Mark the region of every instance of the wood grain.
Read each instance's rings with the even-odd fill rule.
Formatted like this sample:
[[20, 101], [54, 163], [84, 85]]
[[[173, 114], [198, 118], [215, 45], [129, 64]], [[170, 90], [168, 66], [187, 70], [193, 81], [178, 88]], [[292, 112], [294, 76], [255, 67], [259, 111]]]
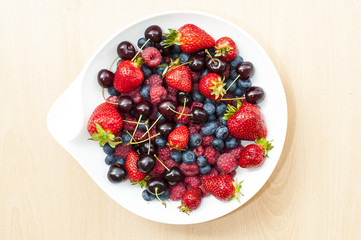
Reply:
[[[150, 236], [163, 239], [360, 239], [361, 229], [358, 222], [361, 216], [361, 153], [360, 142], [361, 36], [361, 4], [360, 0], [304, 1], [274, 0], [270, 1], [225, 1], [221, 8], [218, 1], [200, 2], [185, 0], [180, 4], [156, 0], [150, 1], [85, 1], [73, 0], [35, 1], [14, 0], [0, 2], [0, 79], [1, 83], [0, 152], [0, 239], [142, 239]], [[61, 148], [49, 134], [46, 127], [47, 112], [54, 101], [70, 84], [82, 68], [87, 60], [103, 41], [120, 28], [143, 16], [174, 9], [187, 9], [204, 11], [221, 16], [239, 25], [253, 36], [269, 54], [281, 76], [286, 92], [289, 109], [289, 124], [285, 147], [277, 168], [267, 183], [255, 197], [239, 209], [219, 219], [206, 223], [188, 226], [175, 226], [156, 223], [134, 215], [118, 205], [106, 195], [100, 189], [65, 150]]]

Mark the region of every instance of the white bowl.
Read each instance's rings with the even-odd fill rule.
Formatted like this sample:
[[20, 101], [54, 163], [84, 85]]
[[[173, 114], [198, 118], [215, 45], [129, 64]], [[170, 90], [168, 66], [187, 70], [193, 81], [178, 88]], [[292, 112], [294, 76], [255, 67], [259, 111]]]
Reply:
[[[154, 221], [171, 224], [191, 224], [205, 222], [222, 216], [240, 207], [258, 192], [271, 175], [278, 161], [283, 148], [287, 126], [287, 105], [284, 90], [278, 74], [271, 60], [259, 44], [249, 35], [239, 27], [232, 23], [219, 17], [207, 13], [188, 11], [172, 11], [151, 16], [140, 20], [126, 27], [108, 39], [94, 54], [72, 84], [55, 102], [48, 114], [48, 128], [53, 137], [71, 154], [102, 189], [113, 199], [126, 209], [140, 216]], [[103, 68], [107, 68], [117, 55], [116, 48], [120, 41], [127, 40], [136, 45], [137, 39], [143, 36], [145, 28], [154, 24], [159, 25], [165, 32], [169, 28], [177, 29], [186, 23], [192, 23], [203, 29], [216, 39], [225, 36], [229, 36], [236, 42], [239, 53], [244, 59], [250, 61], [254, 64], [256, 71], [252, 79], [253, 85], [262, 87], [266, 94], [266, 99], [259, 105], [264, 116], [268, 130], [268, 139], [273, 139], [274, 149], [269, 153], [269, 157], [261, 167], [254, 169], [245, 169], [237, 168], [236, 178], [244, 181], [242, 189], [244, 196], [240, 198], [240, 203], [234, 200], [229, 202], [221, 202], [210, 196], [203, 199], [200, 207], [195, 211], [191, 212], [190, 216], [180, 212], [177, 208], [181, 202], [168, 201], [166, 209], [159, 201], [148, 202], [144, 201], [141, 196], [142, 189], [137, 186], [132, 186], [129, 181], [117, 184], [110, 183], [107, 179], [108, 166], [104, 163], [105, 154], [97, 143], [87, 140], [89, 136], [86, 127], [87, 122], [94, 108], [103, 101], [100, 88], [96, 79], [98, 71]]]

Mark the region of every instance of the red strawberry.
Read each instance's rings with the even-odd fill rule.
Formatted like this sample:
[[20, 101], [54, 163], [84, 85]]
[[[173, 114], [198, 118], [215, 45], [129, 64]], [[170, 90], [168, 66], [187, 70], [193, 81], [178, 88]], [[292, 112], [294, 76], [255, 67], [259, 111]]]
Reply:
[[242, 150], [241, 155], [238, 162], [238, 165], [243, 168], [249, 168], [260, 167], [264, 162], [266, 157], [268, 157], [268, 151], [270, 151], [273, 147], [271, 144], [272, 141], [266, 141], [265, 138], [255, 140], [256, 144], [252, 144], [247, 146]]
[[189, 137], [189, 132], [186, 126], [184, 125], [178, 127], [171, 132], [168, 137], [168, 143], [170, 147], [179, 150], [184, 149], [188, 143]]
[[166, 82], [168, 85], [177, 89], [184, 92], [190, 92], [192, 89], [191, 73], [189, 69], [185, 66], [183, 65], [181, 66], [176, 66], [168, 72], [165, 78]]
[[218, 39], [215, 44], [216, 52], [215, 56], [219, 57], [228, 62], [236, 58], [237, 54], [237, 50], [236, 45], [232, 39], [228, 37], [223, 37], [219, 39]]
[[220, 175], [203, 180], [203, 185], [204, 189], [218, 199], [218, 200], [225, 201], [235, 198], [239, 201], [238, 195], [240, 188], [241, 190], [241, 185], [243, 181], [239, 183], [236, 183], [233, 178], [230, 175], [226, 174], [222, 174], [224, 175]]
[[189, 212], [196, 209], [200, 206], [202, 197], [202, 193], [201, 189], [197, 187], [189, 190], [183, 194], [182, 199], [181, 206], [177, 207], [179, 208], [181, 212], [186, 212], [184, 213], [189, 214]]
[[114, 135], [118, 133], [122, 128], [123, 122], [121, 115], [117, 111], [115, 106], [111, 104], [106, 102], [101, 104], [95, 108], [88, 122], [87, 129], [91, 136], [90, 140], [99, 141], [100, 146], [104, 146], [105, 143], [107, 143], [114, 148], [116, 144], [120, 144], [115, 142], [115, 137]]
[[186, 53], [192, 53], [204, 49], [213, 47], [215, 44], [215, 40], [208, 34], [203, 30], [196, 26], [192, 24], [187, 24], [178, 29], [178, 31], [169, 28], [169, 33], [165, 34], [167, 38], [164, 42], [167, 46], [176, 45], [180, 45], [181, 50]]
[[143, 72], [140, 67], [143, 60], [139, 57], [135, 62], [128, 60], [122, 61], [118, 64], [116, 72], [115, 71], [114, 81], [113, 86], [114, 84], [115, 89], [122, 93], [125, 93], [130, 92], [138, 88], [141, 84], [143, 82], [144, 76]]
[[130, 181], [142, 183], [142, 179], [143, 181], [147, 175], [138, 169], [136, 164], [139, 156], [136, 152], [132, 151], [130, 151], [127, 156], [125, 164], [125, 168], [127, 172], [127, 177]]
[[221, 99], [226, 92], [224, 88], [225, 84], [226, 85], [222, 79], [218, 74], [214, 73], [207, 73], [200, 81], [198, 87], [199, 87], [199, 91], [206, 97], [214, 101], [219, 100]]
[[259, 138], [266, 138], [267, 134], [267, 129], [262, 115], [260, 111], [256, 106], [249, 103], [241, 103], [239, 100], [236, 107], [228, 105], [228, 109], [225, 115], [225, 119], [227, 120], [227, 126], [232, 136], [238, 139], [243, 140], [254, 141]]

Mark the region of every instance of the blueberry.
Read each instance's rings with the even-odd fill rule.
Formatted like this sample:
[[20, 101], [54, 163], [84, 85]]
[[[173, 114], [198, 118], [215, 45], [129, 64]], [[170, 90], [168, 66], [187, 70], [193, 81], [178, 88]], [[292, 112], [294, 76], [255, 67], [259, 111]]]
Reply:
[[[227, 90], [231, 92], [233, 91], [238, 88], [237, 87], [237, 86], [236, 82], [232, 84], [233, 80], [231, 79], [230, 79], [226, 81], [226, 84], [225, 89], [229, 89]], [[228, 86], [232, 85], [231, 86], [231, 87]]]
[[178, 56], [181, 55], [177, 52], [174, 52], [171, 54], [171, 58], [174, 60], [175, 60], [180, 57]]
[[156, 197], [156, 196], [150, 193], [146, 190], [143, 190], [142, 192], [142, 196], [145, 201], [153, 201]]
[[120, 65], [118, 64], [124, 60], [120, 59], [117, 61], [117, 65]]
[[187, 164], [191, 164], [195, 162], [195, 156], [194, 152], [190, 151], [185, 151], [182, 155], [182, 159], [183, 163]]
[[216, 115], [214, 113], [213, 115], [209, 115], [208, 117], [208, 121], [211, 122], [217, 119]]
[[127, 134], [123, 134], [121, 137], [123, 145], [124, 144], [126, 144], [130, 142], [131, 140], [131, 136], [130, 135], [126, 133]]
[[196, 91], [194, 91], [192, 95], [193, 99], [195, 102], [199, 102], [202, 103], [205, 99], [204, 95], [200, 93], [200, 91], [198, 90]]
[[[147, 128], [145, 124], [139, 124], [138, 127], [139, 130], [145, 132], [147, 131]], [[141, 119], [140, 122], [141, 123], [145, 123], [146, 120], [145, 119]], [[148, 120], [148, 125], [147, 123], [148, 129], [150, 127], [149, 122]]]
[[107, 142], [105, 145], [104, 143], [103, 150], [106, 154], [112, 154], [114, 152], [114, 148], [112, 148]]
[[183, 52], [182, 51], [178, 45], [173, 45], [172, 49], [173, 47], [172, 51], [173, 49], [173, 52], [179, 53]]
[[116, 158], [115, 163], [122, 164], [120, 165], [125, 165], [125, 159], [121, 158]]
[[187, 144], [184, 149], [185, 151], [189, 150], [189, 146]]
[[182, 126], [185, 124], [178, 123], [175, 128], [179, 128], [177, 127]]
[[182, 153], [179, 151], [176, 150], [171, 153], [171, 158], [173, 161], [178, 163], [179, 162], [182, 160]]
[[232, 69], [231, 71], [230, 69], [230, 73], [229, 78], [234, 80], [235, 79], [236, 79], [238, 75], [236, 71], [234, 70], [236, 69]]
[[252, 86], [252, 84], [250, 80], [251, 79], [246, 79], [248, 80], [237, 80], [237, 84], [239, 88], [242, 88], [247, 89]]
[[166, 140], [161, 137], [157, 137], [155, 140], [155, 144], [159, 147], [165, 147], [167, 142]]
[[[159, 120], [160, 121], [164, 122], [165, 121], [167, 120], [162, 116], [161, 116]], [[159, 112], [157, 112], [157, 118], [162, 114]]]
[[197, 146], [201, 145], [202, 141], [202, 136], [199, 134], [198, 133], [190, 135], [189, 140], [189, 145], [192, 147], [199, 147]]
[[225, 113], [227, 109], [227, 105], [224, 103], [219, 103], [216, 107], [216, 114], [217, 116], [221, 116], [225, 114], [223, 113]]
[[232, 149], [236, 147], [237, 147], [238, 143], [237, 139], [232, 137], [225, 140], [225, 147], [228, 149]]
[[204, 69], [201, 74], [200, 77], [201, 78], [207, 74], [209, 73], [208, 69]]
[[204, 104], [207, 103], [211, 103], [215, 105], [216, 103], [216, 102], [211, 100], [208, 98], [206, 98], [204, 102]]
[[168, 188], [163, 194], [159, 195], [160, 200], [164, 201], [168, 199], [169, 199], [170, 195], [169, 190]]
[[207, 113], [209, 115], [213, 115], [215, 113], [216, 109], [215, 105], [212, 103], [208, 103], [204, 104], [203, 108]]
[[109, 165], [113, 164], [116, 160], [115, 156], [113, 155], [115, 154], [108, 154], [105, 159], [105, 163], [108, 165]]
[[[158, 75], [162, 76], [163, 73], [165, 69], [165, 67], [157, 67], [156, 72]], [[162, 62], [161, 64], [163, 65]]]
[[221, 151], [224, 147], [224, 143], [222, 139], [218, 138], [214, 138], [213, 140], [212, 138], [211, 144], [212, 148], [217, 151]]
[[113, 96], [117, 96], [121, 93], [117, 91], [114, 87], [115, 86], [110, 86], [112, 87], [107, 88], [109, 95]]
[[197, 164], [199, 167], [203, 167], [207, 165], [207, 159], [203, 156], [202, 155], [196, 158], [198, 159], [196, 160]]
[[245, 94], [245, 90], [242, 88], [236, 88], [232, 91], [231, 92], [232, 94], [237, 97], [243, 96]]
[[151, 98], [150, 97], [150, 86], [146, 85], [145, 85], [141, 88], [140, 93], [141, 97], [147, 99]]
[[229, 131], [227, 127], [222, 125], [217, 128], [215, 133], [217, 138], [224, 139], [226, 139], [228, 137], [229, 133]]
[[243, 62], [243, 58], [242, 57], [238, 55], [237, 57], [230, 62], [230, 65], [231, 69], [237, 68], [236, 67], [239, 63]]
[[209, 122], [208, 122], [202, 126], [201, 130], [203, 133], [203, 134], [207, 135], [211, 135], [215, 133], [215, 132], [218, 127], [218, 125], [213, 121]]
[[220, 116], [218, 119], [220, 125], [228, 126], [227, 125], [227, 120], [223, 119], [224, 116]]
[[208, 53], [209, 51], [210, 55], [214, 56], [215, 54], [215, 47], [210, 47], [212, 48], [208, 48]]
[[207, 174], [211, 172], [211, 166], [208, 164], [203, 167], [200, 167], [199, 170], [199, 172], [203, 175]]
[[[147, 40], [146, 38], [140, 38], [139, 40], [138, 38], [137, 46], [140, 48], [144, 45]], [[146, 42], [148, 43], [142, 48], [144, 49], [148, 47], [154, 46], [153, 45], [151, 41]]]
[[182, 64], [186, 63], [189, 59], [191, 55], [187, 53], [181, 53], [180, 52], [179, 57], [180, 64]]
[[152, 71], [150, 67], [149, 68], [146, 64], [142, 64], [141, 69], [143, 72], [145, 78], [146, 78], [152, 75]]

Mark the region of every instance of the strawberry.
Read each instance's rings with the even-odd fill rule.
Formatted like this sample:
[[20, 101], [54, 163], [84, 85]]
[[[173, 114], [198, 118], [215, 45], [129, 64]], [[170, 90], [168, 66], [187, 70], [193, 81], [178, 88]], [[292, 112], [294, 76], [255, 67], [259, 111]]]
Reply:
[[178, 127], [171, 132], [168, 137], [168, 143], [171, 148], [179, 150], [184, 149], [188, 143], [189, 137], [189, 133], [188, 128], [184, 125], [182, 125]]
[[139, 170], [137, 167], [137, 161], [139, 156], [136, 152], [132, 151], [130, 151], [127, 156], [125, 164], [125, 168], [127, 172], [127, 178], [131, 181], [135, 183], [140, 183], [141, 186], [144, 186], [144, 181], [147, 175]]
[[224, 118], [227, 122], [227, 126], [231, 135], [236, 138], [242, 140], [254, 141], [259, 138], [266, 138], [267, 134], [267, 129], [262, 115], [260, 111], [256, 106], [249, 103], [243, 103], [243, 104], [239, 101], [237, 101], [237, 107], [228, 104], [228, 108]]
[[182, 51], [186, 53], [192, 53], [204, 49], [213, 47], [215, 44], [215, 40], [208, 34], [203, 30], [196, 26], [192, 24], [187, 24], [178, 29], [178, 31], [169, 28], [169, 33], [164, 33], [167, 38], [164, 42], [167, 46], [175, 45], [179, 45]]
[[207, 73], [199, 82], [199, 91], [206, 97], [214, 101], [219, 100], [221, 99], [226, 92], [224, 88], [225, 84], [226, 85], [222, 79], [218, 74], [214, 73]]
[[252, 144], [248, 145], [242, 150], [241, 155], [238, 162], [238, 165], [243, 168], [251, 168], [260, 167], [264, 162], [266, 157], [268, 157], [268, 151], [270, 151], [273, 147], [271, 144], [272, 140], [270, 141], [266, 141], [265, 138], [261, 138], [256, 140], [256, 144]]
[[89, 140], [99, 141], [100, 146], [104, 146], [105, 143], [109, 143], [110, 146], [114, 148], [119, 142], [115, 143], [115, 135], [122, 129], [123, 121], [121, 116], [118, 112], [115, 106], [109, 103], [105, 102], [97, 106], [93, 112], [88, 122], [87, 129], [89, 133], [92, 137]]
[[212, 195], [219, 200], [224, 201], [231, 200], [235, 197], [239, 202], [238, 194], [242, 186], [241, 185], [243, 181], [239, 183], [235, 182], [233, 178], [230, 175], [226, 174], [222, 174], [224, 175], [220, 175], [203, 180], [203, 188]]
[[144, 75], [143, 72], [140, 67], [143, 61], [140, 57], [135, 60], [135, 62], [129, 60], [121, 61], [118, 65], [115, 73], [114, 80], [113, 84], [116, 90], [122, 93], [127, 93], [132, 91], [136, 89], [140, 86], [144, 79]]
[[176, 66], [167, 73], [165, 78], [166, 82], [168, 85], [177, 89], [184, 92], [190, 92], [192, 89], [191, 72], [186, 66], [182, 65], [180, 66]]
[[237, 54], [237, 50], [236, 45], [232, 39], [228, 37], [222, 37], [216, 41], [215, 46], [216, 49], [215, 54], [216, 57], [219, 57], [228, 62], [236, 58]]
[[198, 188], [194, 188], [187, 191], [182, 195], [182, 199], [181, 204], [178, 208], [179, 208], [181, 212], [186, 212], [184, 213], [189, 214], [189, 212], [196, 209], [200, 206], [202, 197], [202, 193], [201, 189], [197, 187]]

